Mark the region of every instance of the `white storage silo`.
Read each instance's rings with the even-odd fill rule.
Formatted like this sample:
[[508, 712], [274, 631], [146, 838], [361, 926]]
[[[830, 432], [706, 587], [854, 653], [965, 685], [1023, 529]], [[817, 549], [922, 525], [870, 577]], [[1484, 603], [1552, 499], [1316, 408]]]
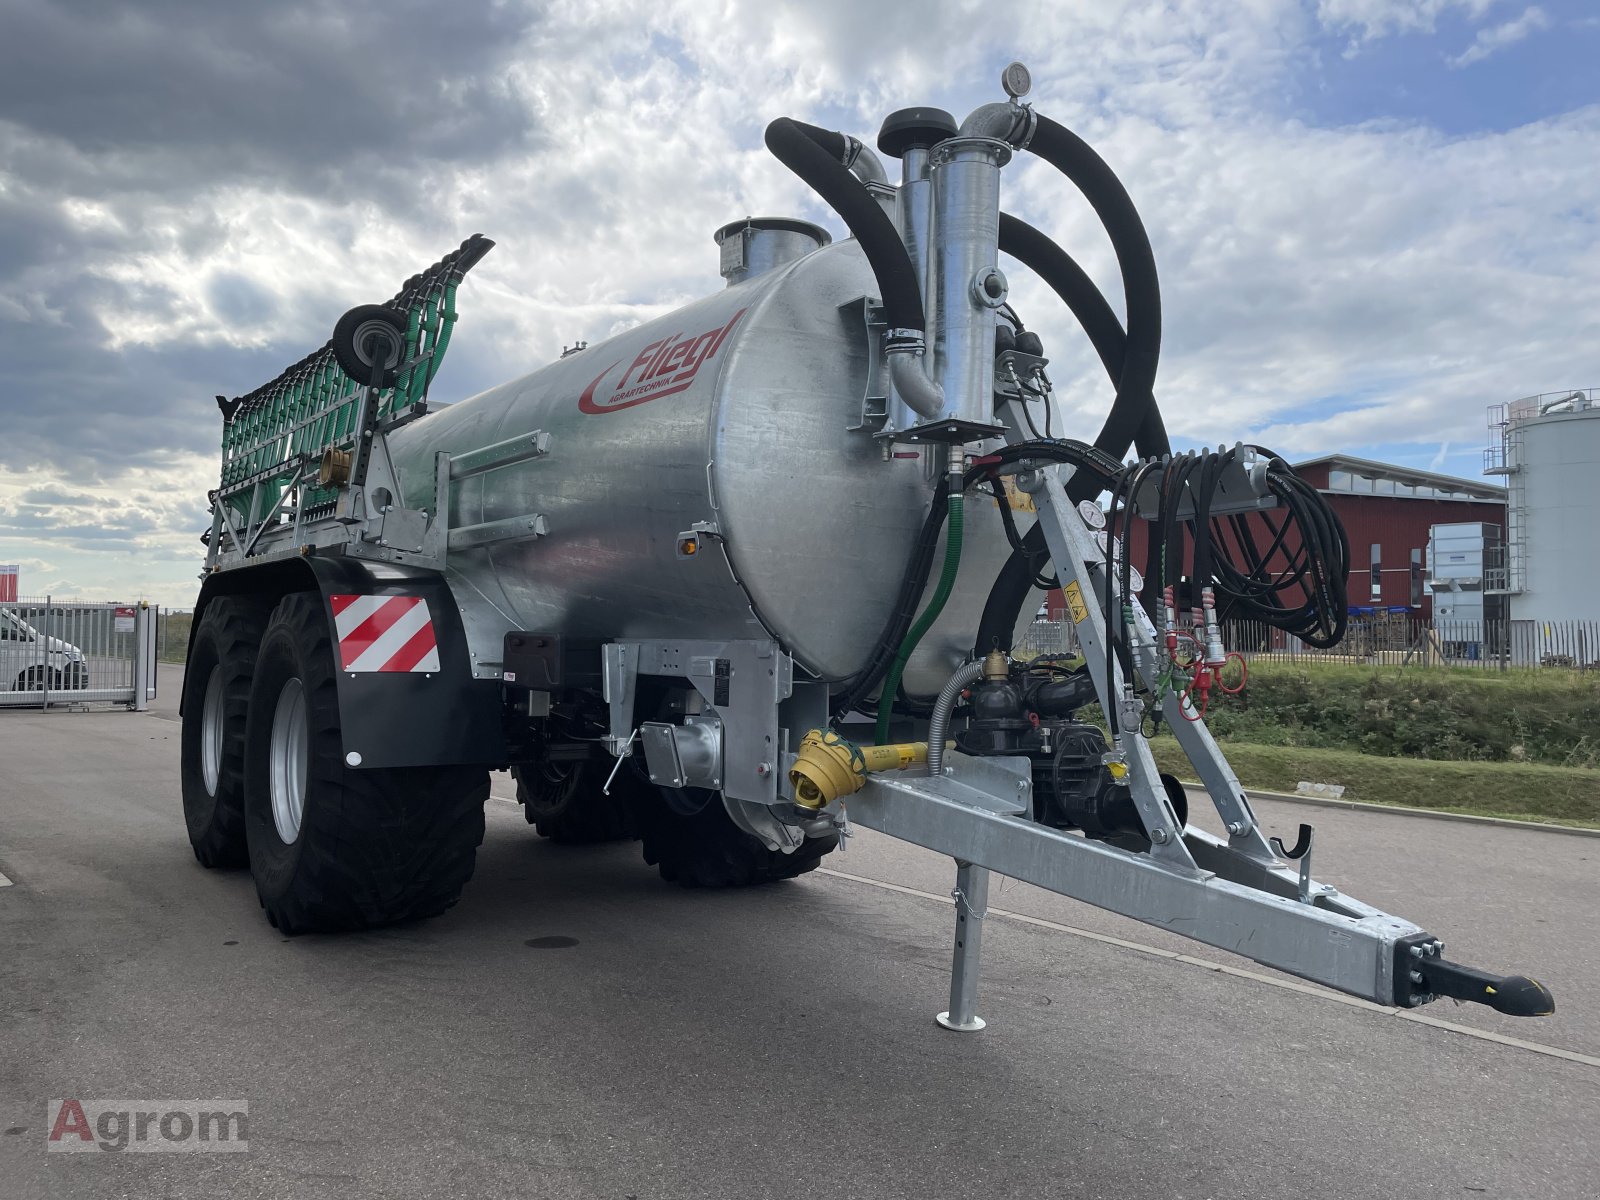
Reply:
[[1510, 597], [1510, 618], [1515, 622], [1600, 621], [1600, 390], [1553, 393], [1517, 401], [1506, 409], [1502, 422], [1502, 470], [1507, 479], [1507, 550], [1504, 590]]

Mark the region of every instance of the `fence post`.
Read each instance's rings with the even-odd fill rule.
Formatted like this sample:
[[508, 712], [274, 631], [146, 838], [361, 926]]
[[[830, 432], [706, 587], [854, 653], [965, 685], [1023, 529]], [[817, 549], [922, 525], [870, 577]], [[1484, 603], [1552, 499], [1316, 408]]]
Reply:
[[133, 653], [133, 675], [134, 691], [132, 707], [134, 711], [148, 711], [150, 697], [154, 690], [155, 676], [155, 628], [148, 603], [142, 600], [135, 609], [135, 623]]
[[50, 704], [50, 649], [51, 641], [52, 605], [51, 598], [47, 593], [44, 614], [41, 654], [40, 677], [43, 690], [41, 708], [46, 711]]

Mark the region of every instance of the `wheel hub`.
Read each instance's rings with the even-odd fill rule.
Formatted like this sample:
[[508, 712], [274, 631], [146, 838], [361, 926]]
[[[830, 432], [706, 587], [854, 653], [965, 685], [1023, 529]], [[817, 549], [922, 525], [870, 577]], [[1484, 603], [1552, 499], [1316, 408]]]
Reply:
[[269, 771], [272, 814], [277, 831], [284, 844], [291, 844], [297, 839], [304, 812], [309, 738], [304, 687], [297, 677], [286, 681], [279, 695], [273, 715], [269, 753]]
[[224, 731], [222, 670], [220, 664], [213, 667], [208, 677], [203, 702], [200, 745], [202, 773], [205, 788], [209, 795], [215, 796], [218, 790]]

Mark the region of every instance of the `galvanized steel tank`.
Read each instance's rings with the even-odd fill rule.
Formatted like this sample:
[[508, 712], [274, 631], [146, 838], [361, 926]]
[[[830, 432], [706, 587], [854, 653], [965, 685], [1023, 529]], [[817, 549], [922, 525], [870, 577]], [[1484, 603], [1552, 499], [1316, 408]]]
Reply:
[[[549, 521], [546, 537], [450, 553], [450, 585], [475, 611], [491, 605], [506, 627], [600, 638], [761, 638], [765, 629], [814, 676], [838, 681], [860, 669], [889, 615], [933, 491], [925, 454], [944, 462], [944, 449], [895, 446], [892, 458], [861, 424], [869, 345], [858, 299], [875, 293], [874, 279], [857, 243], [848, 240], [767, 270], [670, 314], [424, 418], [389, 436], [407, 505], [432, 508], [435, 452], [460, 453], [537, 429], [552, 435], [549, 455], [462, 481], [453, 488], [451, 527], [539, 513]], [[942, 618], [922, 643], [904, 680], [912, 694], [935, 693], [964, 654], [991, 584], [1009, 550], [992, 497], [969, 496], [960, 582]], [[677, 538], [701, 522], [720, 530], [691, 558], [680, 557]]]

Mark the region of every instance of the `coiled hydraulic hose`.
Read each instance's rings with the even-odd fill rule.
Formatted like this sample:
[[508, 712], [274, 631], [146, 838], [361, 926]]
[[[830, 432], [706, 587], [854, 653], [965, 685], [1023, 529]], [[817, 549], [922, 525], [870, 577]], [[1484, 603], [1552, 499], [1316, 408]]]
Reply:
[[894, 702], [905, 667], [921, 639], [942, 613], [952, 591], [958, 573], [963, 539], [963, 496], [958, 492], [949, 495], [944, 564], [934, 592], [922, 614], [908, 632], [885, 676], [878, 707], [875, 741], [881, 745], [887, 740]]

